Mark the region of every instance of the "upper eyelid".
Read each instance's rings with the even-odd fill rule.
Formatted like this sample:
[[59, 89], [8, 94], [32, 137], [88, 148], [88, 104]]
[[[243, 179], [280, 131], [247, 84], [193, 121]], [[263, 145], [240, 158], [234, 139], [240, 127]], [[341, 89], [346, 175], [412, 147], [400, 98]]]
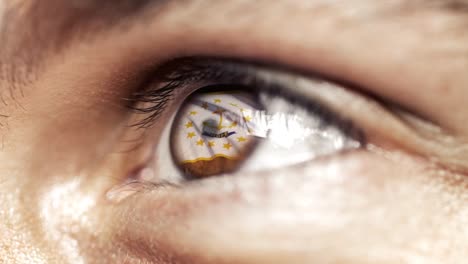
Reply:
[[[131, 126], [144, 127], [149, 127], [161, 115], [168, 104], [173, 98], [175, 91], [190, 84], [199, 84], [203, 86], [211, 84], [232, 84], [263, 87], [267, 86], [271, 89], [282, 90], [286, 90], [279, 87], [283, 86], [276, 80], [270, 80], [259, 75], [259, 70], [266, 67], [256, 65], [259, 63], [205, 58], [189, 57], [170, 61], [151, 73], [150, 81], [145, 83], [143, 87], [136, 91], [129, 97], [125, 99], [128, 108], [138, 113], [147, 115], [148, 116]], [[270, 71], [270, 68], [265, 71]]]
[[[279, 69], [275, 67], [260, 65], [256, 63], [220, 59], [202, 58], [191, 57], [172, 61], [157, 70], [154, 77], [155, 85], [149, 86], [144, 90], [135, 93], [131, 101], [135, 103], [130, 107], [135, 111], [148, 115], [133, 126], [149, 127], [157, 120], [171, 99], [176, 90], [192, 85], [198, 88], [213, 85], [242, 85], [274, 94], [286, 98], [290, 102], [300, 106], [312, 113], [320, 116], [328, 124], [349, 132], [349, 135], [362, 142], [366, 142], [364, 133], [356, 127], [352, 120], [338, 111], [333, 110], [320, 100], [320, 96], [306, 96], [307, 92], [300, 93], [292, 90], [297, 87], [296, 80], [306, 80], [310, 89], [312, 84], [329, 83], [327, 79], [314, 76], [305, 76], [300, 73], [291, 72], [287, 69]], [[137, 106], [142, 103], [148, 103], [147, 105]], [[186, 96], [191, 91], [185, 91]]]

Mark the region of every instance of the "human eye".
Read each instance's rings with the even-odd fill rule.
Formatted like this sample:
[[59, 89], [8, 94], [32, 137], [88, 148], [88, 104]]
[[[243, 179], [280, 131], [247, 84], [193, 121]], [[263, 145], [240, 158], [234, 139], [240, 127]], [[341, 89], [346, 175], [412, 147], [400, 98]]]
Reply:
[[132, 125], [136, 130], [145, 131], [146, 137], [152, 138], [153, 131], [160, 131], [157, 139], [153, 138], [147, 145], [151, 148], [145, 163], [138, 166], [131, 176], [132, 182], [170, 183], [178, 184], [193, 180], [251, 172], [261, 173], [291, 166], [296, 166], [310, 161], [366, 148], [366, 137], [365, 130], [355, 123], [350, 115], [345, 114], [342, 107], [351, 101], [343, 93], [353, 94], [342, 86], [338, 84], [320, 77], [295, 73], [293, 71], [260, 64], [222, 59], [188, 58], [172, 61], [160, 67], [153, 84], [135, 93], [128, 102], [135, 113]]

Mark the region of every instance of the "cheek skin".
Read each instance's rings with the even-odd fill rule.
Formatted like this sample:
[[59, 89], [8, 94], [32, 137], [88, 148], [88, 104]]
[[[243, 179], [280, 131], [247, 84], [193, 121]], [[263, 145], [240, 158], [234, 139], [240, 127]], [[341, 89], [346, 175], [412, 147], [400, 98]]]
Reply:
[[[160, 189], [135, 196], [119, 206], [124, 216], [130, 212], [134, 217], [120, 217], [127, 220], [118, 224], [126, 238], [117, 237], [129, 251], [137, 255], [143, 244], [147, 255], [155, 256], [163, 252], [173, 260], [188, 260], [193, 263], [394, 263], [420, 261], [424, 263], [439, 263], [458, 259], [468, 238], [460, 233], [467, 220], [463, 217], [468, 211], [456, 196], [466, 189], [439, 181], [442, 176], [426, 168], [423, 161], [400, 155], [395, 160], [366, 152], [347, 155], [327, 161], [316, 162], [292, 169], [277, 171], [270, 175], [240, 175], [229, 178], [213, 179], [178, 190]], [[454, 175], [446, 175], [448, 179]]]

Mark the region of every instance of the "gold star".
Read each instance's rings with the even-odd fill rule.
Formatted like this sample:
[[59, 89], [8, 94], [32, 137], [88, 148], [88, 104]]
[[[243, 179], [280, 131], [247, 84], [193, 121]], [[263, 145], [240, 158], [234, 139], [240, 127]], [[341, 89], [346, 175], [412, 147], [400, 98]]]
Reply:
[[214, 103], [221, 103], [221, 100], [219, 99], [214, 99]]
[[193, 127], [193, 122], [190, 121], [186, 123], [185, 126], [186, 128], [190, 128]]
[[197, 114], [197, 112], [196, 111], [192, 111], [188, 113], [191, 115], [192, 115], [192, 116]]
[[224, 148], [228, 150], [233, 146], [231, 145], [233, 144], [227, 143], [223, 145], [223, 149]]
[[234, 121], [234, 123], [233, 121], [229, 127], [230, 128], [236, 127], [238, 123], [236, 122], [238, 121]]
[[199, 146], [203, 146], [205, 144], [204, 140], [201, 139], [199, 140], [195, 143]]
[[232, 103], [230, 103], [231, 106], [238, 107], [238, 104]]
[[244, 142], [248, 140], [244, 137], [238, 137], [237, 140], [239, 142]]
[[196, 134], [193, 132], [191, 132], [187, 134], [187, 138], [191, 138], [190, 139], [194, 137]]
[[208, 144], [209, 147], [214, 147], [215, 146], [215, 142], [213, 141], [209, 141]]
[[244, 119], [244, 121], [249, 122], [252, 120], [252, 117], [248, 116], [245, 116]]

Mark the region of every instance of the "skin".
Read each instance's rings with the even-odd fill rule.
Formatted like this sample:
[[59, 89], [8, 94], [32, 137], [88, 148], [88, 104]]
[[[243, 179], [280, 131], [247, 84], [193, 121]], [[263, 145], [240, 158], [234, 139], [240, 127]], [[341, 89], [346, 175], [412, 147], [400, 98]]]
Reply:
[[[97, 8], [91, 1], [82, 4], [84, 9], [65, 8], [68, 4], [40, 1], [39, 8], [33, 8], [38, 1], [0, 1], [4, 39], [0, 53], [2, 71], [0, 82], [0, 135], [2, 142], [0, 155], [0, 261], [9, 263], [464, 263], [468, 257], [468, 107], [468, 26], [463, 0], [452, 6], [448, 1], [378, 1], [364, 0], [342, 1], [308, 0], [260, 1], [170, 1], [144, 6], [144, 12], [136, 12], [121, 25], [116, 22], [97, 26], [98, 20], [92, 17], [84, 21], [74, 21], [69, 28], [46, 23], [36, 24], [30, 21], [50, 21], [56, 9], [57, 21], [63, 21], [83, 10], [83, 17]], [[345, 88], [367, 99], [346, 111], [368, 133], [370, 145], [366, 148], [264, 173], [249, 172], [204, 180], [187, 186], [158, 188], [137, 186], [137, 191], [126, 192], [125, 181], [132, 170], [147, 159], [149, 150], [160, 144], [162, 130], [179, 103], [175, 102], [145, 135], [142, 149], [130, 152], [119, 151], [127, 146], [121, 140], [141, 135], [126, 126], [134, 116], [121, 100], [138, 88], [143, 72], [170, 59], [196, 55], [236, 58], [287, 66], [301, 72], [314, 73], [355, 85]], [[108, 199], [109, 189], [120, 198]], [[330, 96], [337, 101], [346, 97]], [[351, 105], [338, 101], [335, 105]]]

